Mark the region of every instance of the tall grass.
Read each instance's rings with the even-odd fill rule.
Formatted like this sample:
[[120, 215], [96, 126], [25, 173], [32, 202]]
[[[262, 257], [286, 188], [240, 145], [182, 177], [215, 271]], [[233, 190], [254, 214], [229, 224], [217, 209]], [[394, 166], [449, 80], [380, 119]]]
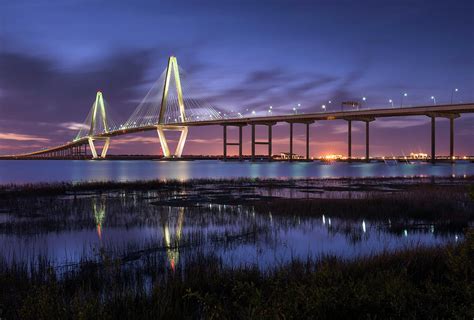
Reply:
[[434, 248], [418, 248], [392, 253], [387, 252], [367, 258], [348, 261], [329, 256], [318, 260], [296, 260], [264, 272], [251, 266], [228, 268], [213, 255], [196, 254], [188, 258], [187, 263], [178, 265], [174, 272], [166, 268], [166, 261], [156, 256], [150, 257], [141, 264], [128, 269], [105, 257], [100, 265], [82, 261], [80, 268], [70, 270], [58, 279], [49, 261], [44, 260], [33, 268], [24, 264], [13, 264], [0, 261], [0, 317], [8, 319], [170, 319], [200, 318], [213, 319], [385, 319], [393, 318], [416, 319], [471, 319], [474, 315], [474, 231], [469, 231], [465, 237], [465, 241], [460, 244]]

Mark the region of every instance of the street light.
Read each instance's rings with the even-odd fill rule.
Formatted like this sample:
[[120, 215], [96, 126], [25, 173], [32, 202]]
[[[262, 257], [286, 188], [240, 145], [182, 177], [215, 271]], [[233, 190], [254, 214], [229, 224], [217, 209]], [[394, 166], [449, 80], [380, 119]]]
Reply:
[[453, 102], [454, 93], [459, 91], [458, 88], [456, 88], [452, 90], [451, 97], [451, 105]]
[[403, 106], [403, 98], [406, 97], [407, 97], [407, 93], [403, 93], [401, 99], [401, 103], [400, 108], [404, 107]]
[[390, 103], [393, 109], [394, 105], [394, 104], [392, 99], [389, 99], [389, 103]]
[[326, 112], [326, 105], [322, 105], [323, 112]]
[[293, 107], [293, 111], [296, 115], [297, 114], [297, 110], [296, 107]]
[[431, 96], [431, 101], [432, 99], [435, 106], [436, 104], [436, 98], [433, 96]]
[[255, 110], [252, 110], [252, 114], [255, 115], [256, 114]]

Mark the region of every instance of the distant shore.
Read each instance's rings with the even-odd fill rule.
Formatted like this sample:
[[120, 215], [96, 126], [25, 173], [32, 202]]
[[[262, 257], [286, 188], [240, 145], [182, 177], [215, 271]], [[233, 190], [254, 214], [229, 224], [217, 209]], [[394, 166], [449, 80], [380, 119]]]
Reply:
[[[229, 156], [224, 160], [223, 156], [211, 156], [185, 155], [180, 158], [165, 158], [160, 155], [107, 155], [107, 159], [96, 159], [93, 161], [105, 161], [109, 160], [113, 161], [122, 160], [142, 160], [165, 161], [185, 161], [208, 160], [219, 160], [232, 162], [239, 161], [251, 161], [251, 156], [243, 156], [241, 159], [237, 156]], [[366, 162], [365, 158], [354, 158], [350, 159], [345, 158], [329, 159], [314, 157], [310, 159], [299, 158], [291, 160], [287, 159], [283, 159], [275, 155], [270, 161], [281, 162], [310, 162], [333, 163], [341, 162], [342, 163], [364, 163]], [[400, 164], [423, 163], [429, 163], [431, 159], [419, 159], [402, 156], [379, 156], [377, 157], [370, 158], [370, 162], [384, 162], [388, 164], [392, 164], [396, 162]], [[50, 157], [48, 158], [32, 157], [0, 156], [0, 160], [93, 160], [89, 154], [88, 156], [78, 156], [73, 158], [69, 157]], [[460, 162], [464, 163], [469, 162], [474, 163], [474, 156], [456, 156], [454, 160], [449, 159], [447, 156], [441, 156], [435, 160], [438, 163], [451, 163]], [[255, 155], [254, 161], [259, 162], [268, 162], [269, 160], [267, 155]]]

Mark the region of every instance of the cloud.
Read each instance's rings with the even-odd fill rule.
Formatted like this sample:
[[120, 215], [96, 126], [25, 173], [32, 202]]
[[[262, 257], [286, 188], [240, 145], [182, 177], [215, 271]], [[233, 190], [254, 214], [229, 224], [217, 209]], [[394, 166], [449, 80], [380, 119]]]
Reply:
[[426, 125], [428, 122], [428, 118], [422, 119], [424, 118], [411, 118], [407, 117], [403, 120], [382, 120], [374, 122], [374, 125], [379, 128], [404, 128], [416, 126]]
[[[347, 134], [348, 130], [348, 125], [346, 124], [336, 124], [331, 126], [332, 133], [337, 134]], [[351, 129], [354, 134], [354, 132], [358, 132], [361, 130], [353, 125]]]
[[[112, 138], [111, 143], [113, 145], [119, 145], [133, 143], [142, 143], [146, 144], [155, 143], [153, 144], [159, 143], [158, 137], [148, 137], [138, 136], [134, 136], [132, 137], [128, 137]], [[169, 143], [170, 139], [168, 139]]]
[[25, 134], [9, 133], [0, 133], [0, 140], [4, 140], [21, 141], [31, 141], [48, 142], [51, 140], [50, 139], [42, 137]]
[[90, 126], [82, 123], [74, 122], [64, 122], [66, 123], [61, 123], [60, 122], [59, 127], [64, 128], [69, 130], [78, 131], [82, 129], [88, 129], [89, 127]]

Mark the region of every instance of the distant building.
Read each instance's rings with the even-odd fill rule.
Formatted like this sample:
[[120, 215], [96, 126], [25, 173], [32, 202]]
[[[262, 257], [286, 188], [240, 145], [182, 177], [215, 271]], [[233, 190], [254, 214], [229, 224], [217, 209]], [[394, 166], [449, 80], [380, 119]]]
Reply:
[[428, 159], [428, 154], [424, 153], [410, 153], [410, 158], [415, 159]]
[[281, 151], [279, 158], [280, 159], [285, 160], [289, 160], [291, 159], [296, 160], [303, 159], [304, 157], [300, 155], [294, 153], [282, 152]]

